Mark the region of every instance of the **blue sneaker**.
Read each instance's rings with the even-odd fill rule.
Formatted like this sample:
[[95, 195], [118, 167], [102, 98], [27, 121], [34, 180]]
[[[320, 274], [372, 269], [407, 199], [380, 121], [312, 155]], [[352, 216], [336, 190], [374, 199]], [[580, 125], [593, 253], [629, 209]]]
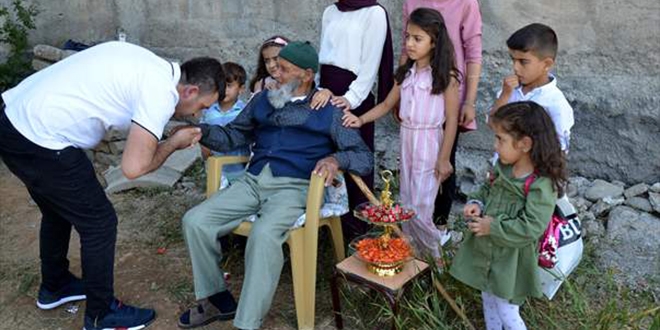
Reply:
[[83, 283], [80, 279], [73, 277], [71, 281], [67, 285], [55, 292], [52, 292], [41, 286], [39, 290], [37, 302], [38, 309], [49, 310], [57, 307], [69, 302], [87, 299], [84, 293], [84, 287]]
[[144, 309], [122, 304], [122, 302], [115, 299], [111, 304], [109, 312], [100, 319], [96, 318], [94, 319], [86, 315], [85, 317], [83, 330], [137, 330], [145, 328], [155, 319], [155, 311], [151, 309]]

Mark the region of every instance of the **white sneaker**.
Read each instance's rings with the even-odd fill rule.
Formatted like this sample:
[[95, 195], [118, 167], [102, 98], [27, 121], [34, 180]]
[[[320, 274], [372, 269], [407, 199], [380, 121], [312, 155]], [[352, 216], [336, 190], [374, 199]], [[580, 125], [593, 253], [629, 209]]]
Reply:
[[441, 246], [447, 245], [445, 244], [450, 241], [452, 237], [450, 232], [446, 229], [441, 229], [440, 232], [441, 233], [440, 238], [440, 242]]

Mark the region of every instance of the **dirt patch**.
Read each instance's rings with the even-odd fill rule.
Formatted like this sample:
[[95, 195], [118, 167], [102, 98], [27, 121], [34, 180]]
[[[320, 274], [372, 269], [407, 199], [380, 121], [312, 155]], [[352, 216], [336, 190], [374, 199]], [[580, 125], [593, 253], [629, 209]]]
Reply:
[[[110, 196], [119, 218], [118, 236], [115, 260], [115, 295], [128, 304], [155, 308], [158, 317], [149, 329], [168, 330], [178, 329], [176, 322], [180, 313], [193, 304], [192, 272], [187, 250], [181, 236], [180, 219], [184, 212], [204, 199], [200, 189], [184, 190], [158, 190], [136, 191]], [[33, 330], [82, 329], [84, 304], [72, 305], [80, 308], [76, 313], [66, 312], [71, 305], [66, 305], [51, 311], [40, 311], [35, 305], [40, 279], [39, 256], [39, 230], [41, 215], [38, 208], [32, 201], [23, 184], [0, 161], [0, 311], [1, 329]], [[296, 323], [291, 281], [290, 264], [286, 262], [273, 306], [265, 321], [263, 329], [295, 329]], [[321, 270], [318, 277], [316, 329], [334, 329], [327, 278], [333, 265], [330, 244], [325, 238], [319, 258]], [[240, 294], [243, 268], [242, 251], [230, 252], [226, 269], [231, 273], [230, 288], [237, 298]], [[80, 250], [79, 239], [74, 230], [71, 241], [69, 256], [72, 272], [80, 275]], [[200, 329], [234, 329], [229, 322], [221, 323], [217, 322]], [[165, 253], [159, 254], [159, 248], [165, 248]]]

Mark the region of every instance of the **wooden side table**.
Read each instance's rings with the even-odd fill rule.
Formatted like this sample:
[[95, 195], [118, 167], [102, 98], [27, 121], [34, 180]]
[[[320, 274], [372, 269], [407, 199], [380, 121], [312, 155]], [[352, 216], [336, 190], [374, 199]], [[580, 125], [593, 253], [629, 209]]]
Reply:
[[[343, 323], [341, 312], [338, 284], [338, 280], [342, 279], [348, 282], [352, 282], [358, 285], [364, 286], [383, 294], [387, 300], [395, 317], [398, 312], [398, 303], [406, 288], [413, 280], [431, 272], [428, 264], [419, 260], [414, 259], [406, 263], [401, 273], [391, 277], [380, 277], [368, 271], [364, 262], [360, 261], [357, 257], [352, 256], [345, 259], [335, 266], [335, 270], [331, 280], [331, 286], [333, 309], [337, 329], [343, 329]], [[396, 324], [394, 319], [392, 322], [392, 330], [396, 329]]]

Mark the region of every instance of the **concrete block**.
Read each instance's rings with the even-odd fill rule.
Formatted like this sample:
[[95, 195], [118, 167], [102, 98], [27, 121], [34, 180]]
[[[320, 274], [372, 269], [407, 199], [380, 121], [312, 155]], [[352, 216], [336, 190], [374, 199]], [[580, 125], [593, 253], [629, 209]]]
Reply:
[[162, 167], [153, 172], [140, 177], [134, 180], [127, 179], [123, 174], [120, 167], [110, 167], [104, 174], [105, 181], [107, 182], [107, 186], [105, 190], [108, 193], [114, 193], [139, 187], [146, 188], [168, 188], [173, 187], [176, 182], [180, 179], [182, 173], [167, 167]]
[[168, 167], [182, 173], [195, 163], [195, 161], [201, 157], [201, 149], [198, 143], [194, 147], [176, 151], [167, 159], [163, 166]]

